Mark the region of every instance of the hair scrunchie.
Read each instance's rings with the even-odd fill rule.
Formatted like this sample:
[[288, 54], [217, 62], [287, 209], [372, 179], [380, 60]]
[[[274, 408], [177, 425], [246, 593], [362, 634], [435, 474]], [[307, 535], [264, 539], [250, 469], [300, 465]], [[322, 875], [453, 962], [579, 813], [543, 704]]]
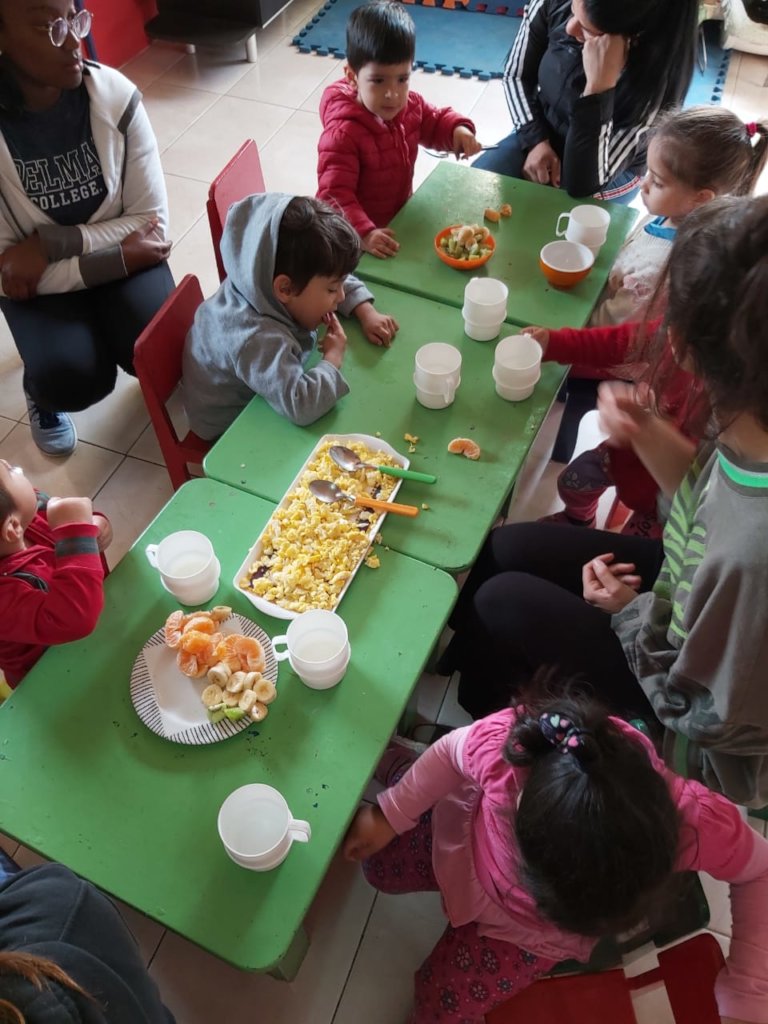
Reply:
[[758, 127], [757, 123], [753, 121], [754, 122], [748, 122], [745, 127], [746, 127], [747, 134], [750, 139], [757, 133]]
[[583, 736], [591, 734], [587, 731], [577, 727], [565, 716], [555, 712], [545, 712], [540, 715], [539, 723], [542, 734], [549, 743], [563, 754], [573, 752], [583, 746]]

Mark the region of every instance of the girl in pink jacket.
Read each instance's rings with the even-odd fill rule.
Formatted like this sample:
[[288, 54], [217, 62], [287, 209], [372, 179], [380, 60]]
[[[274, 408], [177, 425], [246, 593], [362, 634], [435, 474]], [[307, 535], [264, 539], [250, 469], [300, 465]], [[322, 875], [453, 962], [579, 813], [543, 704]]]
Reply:
[[568, 957], [586, 961], [599, 936], [630, 930], [673, 902], [681, 871], [702, 870], [731, 884], [733, 934], [728, 961], [717, 980], [715, 993], [723, 1021], [768, 1022], [768, 843], [745, 823], [736, 806], [698, 783], [684, 780], [666, 769], [647, 738], [624, 721], [609, 716], [599, 705], [572, 692], [535, 698], [445, 735], [408, 767], [387, 754], [390, 787], [378, 797], [379, 805], [360, 808], [344, 843], [346, 857], [362, 861], [368, 882], [387, 894], [438, 889], [450, 924], [415, 976], [415, 1004], [409, 1024], [481, 1024], [486, 1014]]

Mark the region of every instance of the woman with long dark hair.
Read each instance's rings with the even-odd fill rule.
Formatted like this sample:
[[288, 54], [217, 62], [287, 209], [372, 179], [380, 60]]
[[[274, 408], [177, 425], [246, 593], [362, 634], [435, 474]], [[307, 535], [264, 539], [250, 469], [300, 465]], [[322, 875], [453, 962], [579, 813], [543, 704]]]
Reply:
[[593, 196], [627, 202], [635, 193], [645, 169], [646, 135], [661, 111], [680, 104], [690, 84], [694, 63], [698, 6], [696, 0], [635, 0], [631, 3], [603, 0], [530, 0], [504, 72], [504, 87], [515, 131], [495, 150], [484, 154], [474, 163], [477, 167], [566, 189], [571, 196]]

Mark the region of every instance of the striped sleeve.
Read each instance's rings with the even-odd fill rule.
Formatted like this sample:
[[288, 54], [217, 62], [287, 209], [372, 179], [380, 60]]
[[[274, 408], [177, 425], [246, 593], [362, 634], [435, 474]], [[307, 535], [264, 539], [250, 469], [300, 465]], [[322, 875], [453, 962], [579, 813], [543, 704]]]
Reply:
[[539, 65], [548, 45], [548, 0], [532, 0], [526, 7], [521, 26], [515, 40], [504, 70], [503, 83], [506, 98], [514, 128], [519, 135], [524, 149], [528, 150], [548, 137], [546, 125], [538, 98], [538, 79]]

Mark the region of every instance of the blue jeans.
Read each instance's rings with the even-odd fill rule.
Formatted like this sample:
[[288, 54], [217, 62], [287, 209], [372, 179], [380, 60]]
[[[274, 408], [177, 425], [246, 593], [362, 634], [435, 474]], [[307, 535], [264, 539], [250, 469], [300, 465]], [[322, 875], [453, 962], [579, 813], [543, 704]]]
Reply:
[[[497, 149], [484, 152], [471, 166], [516, 178], [523, 178], [522, 170], [528, 151], [521, 147], [517, 133], [513, 132], [499, 142]], [[633, 171], [622, 171], [600, 191], [608, 192], [613, 189], [619, 189], [636, 177]], [[626, 206], [637, 195], [639, 188], [639, 182], [637, 187], [612, 200]], [[595, 196], [600, 199], [600, 192]]]

